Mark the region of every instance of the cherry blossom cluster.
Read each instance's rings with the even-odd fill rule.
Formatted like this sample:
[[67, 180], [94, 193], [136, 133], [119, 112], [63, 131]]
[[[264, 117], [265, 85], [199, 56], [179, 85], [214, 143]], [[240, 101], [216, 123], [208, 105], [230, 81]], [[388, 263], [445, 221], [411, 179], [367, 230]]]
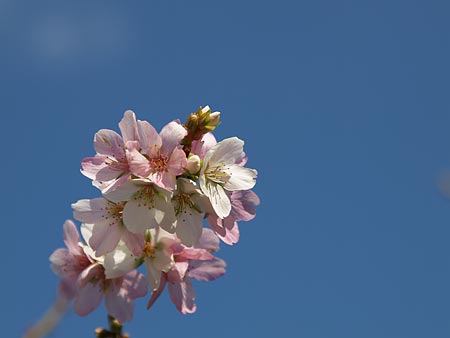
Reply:
[[132, 111], [126, 111], [119, 125], [121, 134], [104, 128], [94, 135], [95, 156], [83, 159], [81, 172], [102, 192], [100, 198], [82, 199], [72, 205], [74, 218], [80, 222], [81, 237], [75, 224], [71, 219], [64, 223], [63, 230], [66, 247], [54, 251], [50, 258], [52, 270], [60, 276], [59, 296], [73, 302], [74, 311], [81, 316], [89, 314], [104, 300], [108, 314], [122, 323], [132, 320], [134, 299], [146, 296], [149, 287], [148, 309], [152, 306], [167, 286], [171, 301], [182, 314], [196, 311], [195, 296], [191, 280], [211, 281], [225, 274], [226, 261], [213, 256], [219, 249], [220, 240], [229, 245], [239, 241], [238, 221], [248, 221], [255, 217], [255, 208], [259, 203], [259, 197], [252, 191], [257, 175], [257, 171], [246, 167], [247, 158], [243, 150], [244, 142], [235, 136], [217, 142], [212, 133], [220, 123], [220, 112], [213, 112], [206, 106], [191, 114], [184, 125], [178, 120], [166, 124], [159, 133], [149, 122], [138, 120]]

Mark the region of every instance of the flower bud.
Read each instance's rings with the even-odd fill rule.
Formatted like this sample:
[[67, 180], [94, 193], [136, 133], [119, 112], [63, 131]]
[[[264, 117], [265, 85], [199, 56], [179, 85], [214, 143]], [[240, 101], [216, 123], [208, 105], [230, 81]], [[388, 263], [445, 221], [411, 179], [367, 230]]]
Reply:
[[210, 130], [214, 130], [220, 123], [219, 118], [220, 120], [220, 112], [214, 112], [209, 115], [209, 120], [207, 125], [206, 128]]
[[187, 163], [186, 169], [190, 174], [194, 175], [198, 173], [200, 169], [200, 165], [201, 161], [199, 156], [197, 155], [193, 155], [188, 158]]

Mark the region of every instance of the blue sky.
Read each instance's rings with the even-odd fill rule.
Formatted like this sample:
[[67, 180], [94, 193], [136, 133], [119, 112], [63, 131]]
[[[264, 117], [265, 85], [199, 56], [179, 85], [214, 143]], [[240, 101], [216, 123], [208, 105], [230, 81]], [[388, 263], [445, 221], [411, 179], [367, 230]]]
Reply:
[[[171, 120], [184, 117], [206, 103], [222, 113], [222, 124], [215, 134], [218, 139], [234, 136], [244, 139], [250, 167], [259, 169], [259, 178], [255, 190], [262, 200], [255, 220], [241, 224], [241, 241], [231, 248], [224, 245], [218, 255], [228, 261], [227, 275], [212, 283], [195, 283], [198, 311], [189, 317], [179, 314], [165, 293], [151, 311], [145, 311], [145, 299], [136, 303], [134, 320], [125, 327], [133, 338], [160, 336], [232, 337], [379, 338], [449, 337], [450, 333], [450, 200], [439, 190], [440, 177], [450, 177], [450, 105], [448, 100], [450, 71], [450, 24], [448, 18], [450, 7], [447, 1], [148, 1], [46, 1], [0, 0], [0, 101], [2, 105], [3, 183], [3, 307], [3, 336], [18, 337], [53, 303], [58, 278], [49, 269], [48, 255], [62, 244], [62, 223], [71, 216], [70, 204], [82, 198], [98, 198], [99, 194], [79, 172], [81, 158], [94, 154], [92, 143], [95, 132], [102, 128], [116, 129], [124, 110], [131, 109], [158, 129]], [[83, 319], [70, 311], [51, 337], [90, 337], [95, 328], [106, 324], [104, 306]]]

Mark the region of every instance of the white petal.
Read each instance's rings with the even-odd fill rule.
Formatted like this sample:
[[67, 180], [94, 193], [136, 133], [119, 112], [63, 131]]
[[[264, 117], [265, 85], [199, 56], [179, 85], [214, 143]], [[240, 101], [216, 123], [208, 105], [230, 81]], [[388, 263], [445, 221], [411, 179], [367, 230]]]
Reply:
[[175, 216], [174, 208], [171, 202], [167, 202], [166, 200], [159, 197], [155, 195], [155, 203], [154, 201], [155, 209], [155, 222], [165, 230], [171, 233], [175, 232], [176, 217]]
[[104, 207], [105, 209], [106, 200], [102, 198], [96, 198], [94, 199], [83, 199], [76, 202], [71, 205], [72, 209], [74, 210], [73, 213], [74, 218], [82, 222], [94, 223], [98, 222], [102, 220], [102, 216], [104, 216], [105, 212]]
[[228, 181], [224, 184], [224, 188], [229, 191], [240, 190], [248, 190], [254, 187], [256, 182], [255, 180], [257, 176], [257, 171], [253, 169], [246, 168], [238, 165], [231, 165], [223, 169], [229, 177]]
[[221, 218], [225, 218], [230, 214], [231, 210], [231, 203], [229, 198], [221, 186], [212, 182], [208, 182], [205, 186], [205, 190], [202, 189], [207, 196], [210, 200], [212, 206], [217, 215]]
[[177, 216], [176, 234], [185, 246], [192, 246], [197, 244], [202, 234], [203, 224], [203, 219], [202, 214], [195, 210], [188, 207], [186, 210]]
[[142, 200], [132, 200], [127, 202], [123, 210], [123, 221], [128, 230], [134, 233], [144, 233], [146, 229], [152, 228], [156, 226], [155, 217], [155, 209], [150, 205], [144, 205]]
[[172, 254], [163, 249], [159, 249], [161, 250], [156, 250], [153, 260], [153, 266], [157, 269], [164, 272], [168, 272], [173, 266], [175, 264], [173, 258]]
[[152, 260], [150, 259], [146, 259], [144, 263], [147, 270], [147, 278], [152, 292], [157, 290], [158, 289], [161, 277], [161, 271], [156, 268], [153, 264]]
[[134, 180], [131, 180], [124, 183], [114, 190], [105, 194], [104, 195], [105, 198], [113, 202], [129, 201], [128, 200], [141, 188], [136, 184], [134, 184]]
[[80, 229], [80, 231], [85, 242], [88, 243], [89, 243], [89, 241], [92, 236], [92, 234], [93, 224], [82, 223]]
[[105, 271], [105, 275], [107, 279], [115, 278], [120, 277], [133, 270], [136, 268], [136, 262], [135, 258], [123, 242], [120, 242], [119, 246], [113, 251], [105, 255], [104, 263], [103, 264]]
[[243, 141], [236, 137], [234, 137], [225, 139], [218, 143], [206, 154], [205, 158], [205, 162], [208, 162], [213, 165], [222, 162], [226, 164], [234, 164], [238, 158], [240, 158], [243, 152], [244, 141]]

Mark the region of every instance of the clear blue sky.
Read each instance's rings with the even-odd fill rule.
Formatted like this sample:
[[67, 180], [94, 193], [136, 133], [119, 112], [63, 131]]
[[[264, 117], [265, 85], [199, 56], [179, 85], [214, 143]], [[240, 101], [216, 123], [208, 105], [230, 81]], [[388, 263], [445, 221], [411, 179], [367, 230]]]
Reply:
[[[450, 6], [448, 1], [214, 1], [192, 1], [0, 0], [0, 100], [2, 112], [2, 228], [3, 250], [2, 337], [18, 337], [52, 304], [58, 279], [49, 269], [48, 255], [62, 244], [62, 223], [71, 216], [70, 204], [82, 198], [98, 198], [99, 194], [79, 172], [81, 158], [93, 155], [93, 134], [100, 128], [116, 129], [124, 110], [131, 109], [158, 129], [172, 119], [181, 118], [205, 104], [222, 112], [222, 124], [215, 133], [218, 139], [235, 136], [245, 139], [249, 165], [260, 172], [255, 190], [262, 200], [255, 220], [241, 224], [241, 241], [234, 247], [223, 246], [218, 255], [228, 261], [228, 272], [222, 279], [209, 283], [195, 283], [198, 311], [189, 317], [179, 314], [165, 293], [151, 311], [145, 311], [145, 299], [137, 303], [134, 320], [125, 327], [132, 337], [214, 337], [397, 338], [450, 337], [450, 200], [440, 194], [436, 182], [442, 173], [450, 170]], [[106, 323], [104, 306], [84, 319], [70, 312], [51, 337], [93, 337], [93, 329]]]

